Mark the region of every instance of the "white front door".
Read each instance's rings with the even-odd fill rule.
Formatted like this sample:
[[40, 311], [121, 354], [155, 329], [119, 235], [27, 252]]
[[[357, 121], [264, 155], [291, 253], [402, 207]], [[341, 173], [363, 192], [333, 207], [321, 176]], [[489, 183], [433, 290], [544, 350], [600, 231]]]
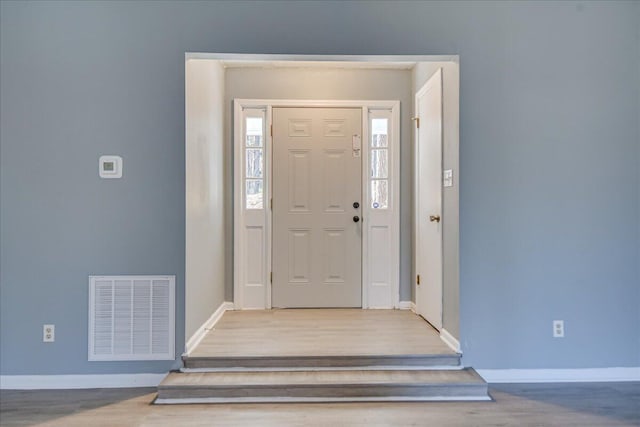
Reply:
[[416, 109], [418, 120], [416, 144], [416, 255], [415, 263], [417, 276], [416, 295], [416, 311], [440, 331], [442, 327], [442, 300], [443, 296], [442, 257], [442, 152], [443, 130], [442, 85], [442, 73], [439, 69], [416, 95]]
[[360, 307], [362, 303], [361, 265], [362, 261], [362, 230], [361, 149], [357, 143], [362, 134], [362, 110], [345, 108], [273, 108], [273, 190], [272, 307]]

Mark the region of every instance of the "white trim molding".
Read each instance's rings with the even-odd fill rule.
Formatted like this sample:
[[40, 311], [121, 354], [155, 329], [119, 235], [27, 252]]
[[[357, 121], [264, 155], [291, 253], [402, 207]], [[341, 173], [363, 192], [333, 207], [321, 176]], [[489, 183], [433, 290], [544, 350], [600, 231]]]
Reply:
[[383, 396], [371, 397], [373, 396], [361, 397], [354, 396], [348, 397], [292, 397], [294, 396], [282, 397], [275, 396], [273, 397], [239, 397], [197, 398], [174, 398], [156, 399], [153, 404], [162, 405], [185, 404], [217, 404], [242, 403], [257, 404], [271, 403], [275, 404], [286, 403], [326, 403], [343, 402], [347, 403], [358, 402], [456, 402], [464, 401], [468, 402], [479, 401], [491, 401], [491, 397], [487, 396]]
[[220, 320], [226, 311], [234, 309], [234, 304], [231, 302], [223, 302], [215, 311], [195, 332], [188, 340], [185, 346], [185, 355], [189, 355], [198, 345], [202, 340], [208, 331], [212, 329], [215, 324]]
[[398, 305], [398, 309], [403, 310], [410, 310], [415, 313], [415, 303], [412, 301], [400, 301]]
[[440, 337], [451, 349], [457, 353], [462, 353], [460, 348], [460, 344], [458, 340], [449, 332], [444, 328], [442, 328], [440, 332]]
[[167, 373], [148, 373], [144, 374], [117, 374], [75, 375], [4, 375], [0, 376], [0, 389], [19, 390], [64, 389], [118, 388], [143, 387], [157, 387], [164, 378], [166, 377]]
[[310, 62], [322, 62], [333, 61], [337, 62], [388, 63], [408, 62], [412, 64], [418, 62], [450, 62], [459, 63], [459, 55], [324, 55], [302, 54], [262, 54], [228, 53], [192, 52], [185, 52], [185, 60], [190, 59], [206, 59], [240, 63], [262, 62], [266, 63], [275, 61]]
[[617, 382], [640, 381], [640, 367], [612, 367], [608, 368], [563, 369], [477, 369], [477, 372], [489, 383], [549, 383], [572, 382]]

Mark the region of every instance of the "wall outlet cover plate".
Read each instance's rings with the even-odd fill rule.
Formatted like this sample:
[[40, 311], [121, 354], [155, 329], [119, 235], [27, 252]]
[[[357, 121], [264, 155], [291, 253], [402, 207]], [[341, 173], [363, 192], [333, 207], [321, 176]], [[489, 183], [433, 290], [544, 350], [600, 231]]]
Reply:
[[453, 171], [450, 169], [443, 171], [443, 186], [446, 187], [452, 187], [453, 185]]

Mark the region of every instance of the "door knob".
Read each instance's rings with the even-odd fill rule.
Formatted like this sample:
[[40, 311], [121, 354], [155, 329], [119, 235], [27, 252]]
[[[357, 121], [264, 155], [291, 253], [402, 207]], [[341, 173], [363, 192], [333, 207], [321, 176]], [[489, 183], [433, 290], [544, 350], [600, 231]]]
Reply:
[[353, 221], [356, 223], [360, 221], [360, 217], [358, 216], [353, 216]]
[[439, 215], [431, 215], [429, 218], [430, 221], [433, 222], [440, 222], [440, 218], [441, 219]]

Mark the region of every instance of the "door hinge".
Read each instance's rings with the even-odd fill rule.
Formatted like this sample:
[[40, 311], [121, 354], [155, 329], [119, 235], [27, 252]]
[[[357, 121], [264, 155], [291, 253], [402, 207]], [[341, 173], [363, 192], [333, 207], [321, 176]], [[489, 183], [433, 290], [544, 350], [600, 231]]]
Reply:
[[274, 273], [270, 272], [270, 283], [273, 283], [273, 274]]
[[411, 120], [415, 121], [417, 129], [418, 128], [420, 127], [420, 118], [418, 117], [413, 117]]
[[270, 198], [269, 205], [270, 210], [272, 210], [273, 202], [273, 198]]
[[270, 128], [270, 136], [273, 136], [273, 126], [271, 123]]
[[416, 281], [417, 285], [420, 285], [420, 276], [418, 273]]

